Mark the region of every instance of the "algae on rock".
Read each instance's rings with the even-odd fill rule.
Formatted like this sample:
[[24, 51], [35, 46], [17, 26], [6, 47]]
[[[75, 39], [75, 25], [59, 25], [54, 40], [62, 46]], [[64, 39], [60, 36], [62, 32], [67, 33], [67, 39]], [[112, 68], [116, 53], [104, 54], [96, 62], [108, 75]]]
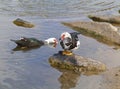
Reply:
[[19, 18], [18, 18], [12, 22], [14, 23], [14, 24], [18, 26], [26, 27], [27, 28], [31, 28], [35, 26], [35, 25], [27, 21], [23, 20]]

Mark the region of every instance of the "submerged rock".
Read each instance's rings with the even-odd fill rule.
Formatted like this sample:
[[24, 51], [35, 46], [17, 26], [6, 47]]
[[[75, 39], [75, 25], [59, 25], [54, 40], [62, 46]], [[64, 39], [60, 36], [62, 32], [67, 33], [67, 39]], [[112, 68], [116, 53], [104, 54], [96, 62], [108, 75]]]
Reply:
[[18, 40], [12, 40], [12, 39], [10, 40], [14, 42], [18, 45], [16, 46], [22, 47], [26, 47], [24, 48], [28, 47], [26, 48], [36, 47], [43, 46], [44, 45], [44, 41], [36, 39], [37, 38], [31, 38], [23, 37]]
[[76, 72], [79, 73], [83, 72], [84, 73], [89, 72], [93, 73], [97, 73], [102, 72], [106, 70], [106, 65], [100, 62], [89, 58], [85, 58], [81, 56], [74, 54], [70, 56], [63, 55], [59, 52], [60, 53], [55, 54], [49, 58], [49, 62], [51, 65], [52, 66], [57, 68], [71, 70]]
[[19, 18], [18, 18], [12, 22], [14, 23], [14, 24], [18, 26], [26, 27], [27, 28], [31, 28], [35, 26], [35, 25], [27, 21], [23, 20]]
[[37, 48], [39, 48], [44, 45], [44, 41], [36, 39], [37, 38], [31, 38], [23, 37], [18, 40], [12, 40], [12, 39], [10, 40], [14, 42], [18, 45], [12, 50], [15, 51], [24, 50], [25, 51]]
[[103, 74], [103, 79], [101, 83], [101, 88], [99, 89], [120, 89], [120, 66], [119, 66], [115, 68], [113, 68]]
[[109, 45], [113, 45], [117, 47], [118, 46], [119, 48], [120, 44], [120, 33], [118, 31], [117, 27], [115, 27], [112, 25], [108, 23], [104, 22], [98, 23], [100, 22], [65, 22], [67, 23], [63, 23], [63, 24], [72, 28], [75, 30], [80, 32], [81, 34], [92, 37], [101, 42], [105, 43]]
[[106, 22], [114, 24], [120, 24], [120, 16], [108, 16], [102, 15], [104, 16], [100, 15], [102, 16], [98, 15], [97, 16], [95, 15], [89, 15], [88, 17], [94, 21], [102, 22]]

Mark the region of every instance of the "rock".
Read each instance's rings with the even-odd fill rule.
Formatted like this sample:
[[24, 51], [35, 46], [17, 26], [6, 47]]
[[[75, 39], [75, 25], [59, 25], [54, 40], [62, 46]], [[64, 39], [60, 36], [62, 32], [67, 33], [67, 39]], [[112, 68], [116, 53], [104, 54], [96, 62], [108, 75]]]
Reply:
[[36, 39], [37, 38], [31, 38], [23, 37], [18, 40], [12, 40], [12, 39], [10, 40], [14, 42], [18, 45], [17, 46], [21, 47], [25, 47], [29, 48], [34, 47], [39, 47], [44, 45], [44, 41]]
[[113, 45], [117, 47], [117, 46], [120, 47], [120, 33], [119, 33], [117, 28], [110, 24], [105, 22], [100, 22], [102, 23], [96, 22], [65, 22], [67, 23], [64, 22], [63, 24], [72, 28], [77, 31], [78, 31], [82, 34], [87, 36], [92, 37], [97, 40], [101, 42], [105, 43], [109, 45]]
[[102, 22], [106, 22], [114, 24], [120, 24], [120, 16], [108, 16], [102, 15], [104, 16], [100, 15], [102, 16], [98, 15], [97, 16], [95, 15], [89, 15], [88, 17], [94, 21]]
[[29, 50], [37, 48], [39, 48], [44, 45], [45, 45], [44, 42], [44, 41], [36, 39], [37, 38], [31, 38], [23, 37], [17, 40], [10, 39], [12, 40], [10, 41], [12, 41], [18, 45], [12, 50], [14, 51], [25, 50]]
[[14, 24], [18, 26], [26, 27], [27, 28], [31, 28], [35, 26], [35, 25], [27, 21], [23, 20], [19, 18], [18, 18], [12, 22], [14, 23]]
[[118, 67], [110, 69], [111, 70], [106, 71], [103, 75], [103, 80], [101, 82], [101, 88], [99, 89], [120, 89], [120, 66], [118, 66]]
[[81, 56], [74, 54], [70, 56], [63, 55], [59, 52], [60, 53], [55, 54], [49, 58], [49, 62], [51, 66], [62, 69], [72, 70], [73, 71], [79, 73], [83, 72], [84, 73], [89, 72], [93, 73], [97, 73], [102, 72], [106, 70], [106, 65], [100, 62], [89, 58], [85, 58]]

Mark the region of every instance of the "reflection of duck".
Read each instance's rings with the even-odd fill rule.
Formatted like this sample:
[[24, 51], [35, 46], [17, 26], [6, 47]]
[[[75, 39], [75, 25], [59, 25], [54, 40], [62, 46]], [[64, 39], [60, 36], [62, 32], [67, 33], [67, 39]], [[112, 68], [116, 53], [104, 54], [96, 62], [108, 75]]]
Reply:
[[18, 47], [25, 48], [31, 48], [36, 47], [40, 47], [44, 45], [51, 45], [52, 47], [56, 47], [57, 43], [57, 39], [55, 38], [50, 38], [44, 41], [36, 39], [37, 38], [29, 38], [23, 37], [18, 40], [10, 40], [16, 43]]
[[78, 38], [78, 34], [79, 34], [81, 33], [74, 32], [70, 33], [66, 32], [63, 32], [61, 35], [60, 39], [60, 43], [61, 47], [65, 50], [62, 52], [62, 54], [67, 55], [72, 55], [72, 52], [71, 51], [79, 48], [80, 46], [80, 42]]

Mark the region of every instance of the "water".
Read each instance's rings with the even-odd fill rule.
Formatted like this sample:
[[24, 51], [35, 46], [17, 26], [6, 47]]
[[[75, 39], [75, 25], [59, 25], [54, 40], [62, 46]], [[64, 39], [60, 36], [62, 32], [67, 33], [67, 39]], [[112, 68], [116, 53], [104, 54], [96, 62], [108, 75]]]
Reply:
[[[44, 40], [50, 37], [55, 37], [58, 39], [61, 33], [64, 31], [72, 32], [73, 30], [61, 24], [61, 21], [77, 21], [75, 20], [89, 21], [89, 20], [86, 15], [93, 14], [118, 15], [118, 11], [120, 6], [119, 1], [120, 0], [4, 0], [0, 0], [0, 55], [0, 89], [72, 89], [94, 89], [100, 89], [101, 85], [102, 75], [93, 75], [91, 76], [74, 74], [67, 71], [61, 71], [50, 66], [49, 62], [48, 61], [49, 57], [55, 53], [62, 49], [61, 48], [59, 44], [55, 49], [45, 46], [42, 47], [37, 49], [34, 49], [26, 51], [12, 51], [16, 46], [17, 45], [9, 40], [11, 39], [18, 39], [22, 36], [29, 37], [35, 37], [35, 38]], [[98, 42], [92, 38], [87, 37], [82, 35], [79, 35], [79, 37], [81, 42], [81, 46], [77, 51], [76, 49], [75, 53], [85, 57], [88, 57], [93, 58], [104, 63], [110, 68], [114, 67], [119, 66], [120, 50], [114, 50], [113, 47]], [[35, 28], [28, 29], [28, 28], [19, 27], [15, 26], [12, 22], [14, 20], [18, 17], [31, 22], [35, 24]]]
[[3, 0], [5, 1], [0, 0], [0, 14], [7, 15], [22, 16], [26, 16], [44, 18], [70, 18], [81, 17], [82, 15], [86, 15], [94, 13], [105, 14], [109, 14], [114, 13], [112, 14], [117, 14], [117, 10], [119, 9], [120, 5], [118, 0], [87, 0], [73, 0], [75, 1], [67, 0]]

